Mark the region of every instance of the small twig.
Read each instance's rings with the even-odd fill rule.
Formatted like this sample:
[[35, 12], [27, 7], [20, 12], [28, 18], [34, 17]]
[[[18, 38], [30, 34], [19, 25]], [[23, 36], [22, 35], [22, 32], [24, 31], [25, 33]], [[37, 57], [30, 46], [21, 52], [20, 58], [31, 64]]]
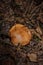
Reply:
[[31, 13], [32, 15], [35, 11], [36, 12], [37, 9], [41, 8], [42, 5], [43, 7], [43, 1], [41, 4], [33, 9]]
[[29, 14], [30, 12], [34, 2], [34, 0], [31, 2], [31, 4], [29, 8]]

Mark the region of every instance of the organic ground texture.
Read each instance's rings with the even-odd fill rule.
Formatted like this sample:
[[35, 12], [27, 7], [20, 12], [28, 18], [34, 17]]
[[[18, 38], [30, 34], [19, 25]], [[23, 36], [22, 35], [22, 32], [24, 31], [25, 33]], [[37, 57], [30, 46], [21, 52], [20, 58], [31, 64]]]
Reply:
[[[0, 65], [43, 65], [43, 0], [0, 0]], [[26, 45], [23, 43], [21, 43], [25, 45], [20, 45], [20, 43], [17, 45], [13, 44], [13, 42], [11, 42], [11, 38], [9, 34], [10, 29], [14, 26], [16, 25], [14, 24], [20, 24], [25, 26], [29, 29], [30, 29], [32, 36], [31, 40], [30, 40], [29, 44], [26, 44]]]

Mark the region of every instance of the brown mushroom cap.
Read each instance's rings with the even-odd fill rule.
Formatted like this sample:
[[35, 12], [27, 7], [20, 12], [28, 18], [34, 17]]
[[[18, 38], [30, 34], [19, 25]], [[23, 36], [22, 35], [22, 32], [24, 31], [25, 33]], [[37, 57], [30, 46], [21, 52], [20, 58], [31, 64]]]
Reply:
[[21, 24], [16, 24], [9, 30], [9, 34], [11, 38], [11, 42], [15, 45], [18, 45], [18, 43], [21, 45], [25, 45], [29, 44], [30, 41], [32, 37], [30, 30], [31, 29], [29, 29], [23, 25]]

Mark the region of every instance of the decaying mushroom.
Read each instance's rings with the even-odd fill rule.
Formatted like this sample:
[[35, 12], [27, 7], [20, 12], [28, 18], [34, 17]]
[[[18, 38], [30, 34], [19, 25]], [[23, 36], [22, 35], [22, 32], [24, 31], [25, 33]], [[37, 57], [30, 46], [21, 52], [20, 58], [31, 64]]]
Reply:
[[12, 27], [9, 31], [9, 36], [11, 37], [11, 41], [14, 45], [18, 45], [18, 44], [22, 45], [26, 45], [29, 44], [30, 40], [31, 40], [32, 36], [30, 29], [29, 29], [25, 26], [21, 24], [16, 24], [13, 26]]

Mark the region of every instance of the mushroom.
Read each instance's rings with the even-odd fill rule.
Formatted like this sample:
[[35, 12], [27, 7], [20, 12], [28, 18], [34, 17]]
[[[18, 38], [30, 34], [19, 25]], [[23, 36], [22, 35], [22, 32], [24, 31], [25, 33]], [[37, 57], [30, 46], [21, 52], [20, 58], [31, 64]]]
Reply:
[[11, 37], [11, 41], [14, 45], [18, 45], [19, 44], [23, 46], [29, 44], [30, 40], [31, 40], [32, 36], [30, 29], [27, 29], [29, 28], [24, 25], [20, 24], [16, 24], [13, 26], [12, 27], [9, 31], [9, 36]]

